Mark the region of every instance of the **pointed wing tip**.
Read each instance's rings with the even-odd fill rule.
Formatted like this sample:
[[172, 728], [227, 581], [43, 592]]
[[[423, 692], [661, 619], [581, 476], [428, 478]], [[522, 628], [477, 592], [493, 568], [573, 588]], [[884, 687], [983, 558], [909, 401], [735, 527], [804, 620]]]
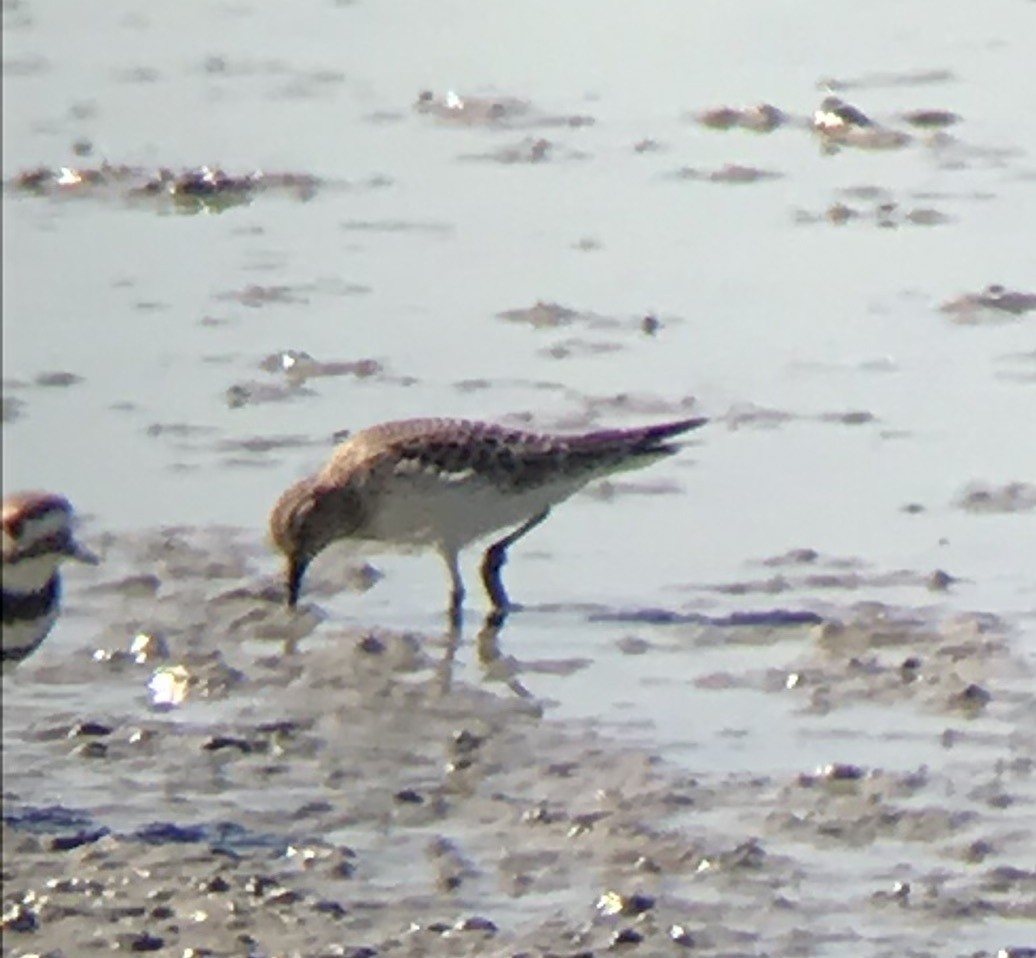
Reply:
[[684, 432], [694, 430], [706, 425], [710, 421], [708, 417], [695, 417], [679, 421], [673, 425], [680, 427], [677, 431]]
[[707, 417], [694, 417], [663, 424], [655, 427], [649, 427], [647, 434], [653, 440], [661, 440], [695, 430], [705, 425], [710, 421]]

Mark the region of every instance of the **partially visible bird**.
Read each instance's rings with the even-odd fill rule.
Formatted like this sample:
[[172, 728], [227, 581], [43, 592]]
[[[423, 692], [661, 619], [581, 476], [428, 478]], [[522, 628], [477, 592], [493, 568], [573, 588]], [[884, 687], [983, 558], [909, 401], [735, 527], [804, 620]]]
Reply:
[[2, 665], [5, 671], [31, 655], [46, 638], [58, 616], [61, 588], [59, 565], [67, 557], [93, 564], [97, 564], [99, 558], [76, 541], [73, 532], [74, 512], [68, 500], [54, 493], [28, 491], [4, 496], [2, 508]]

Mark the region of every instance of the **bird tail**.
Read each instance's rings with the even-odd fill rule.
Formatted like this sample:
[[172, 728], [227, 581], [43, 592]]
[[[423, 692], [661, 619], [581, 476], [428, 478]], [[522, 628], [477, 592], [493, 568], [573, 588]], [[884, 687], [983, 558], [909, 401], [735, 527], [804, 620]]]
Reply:
[[589, 433], [581, 437], [579, 443], [585, 447], [587, 451], [594, 450], [603, 453], [613, 450], [616, 454], [635, 457], [646, 456], [657, 456], [671, 454], [679, 450], [679, 443], [668, 442], [674, 437], [699, 428], [708, 422], [708, 418], [698, 417], [640, 427], [605, 430]]

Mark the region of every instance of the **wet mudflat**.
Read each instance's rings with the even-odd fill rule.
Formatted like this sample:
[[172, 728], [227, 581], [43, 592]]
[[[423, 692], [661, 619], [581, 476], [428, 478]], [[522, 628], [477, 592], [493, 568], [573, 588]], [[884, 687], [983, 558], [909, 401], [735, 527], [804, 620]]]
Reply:
[[[557, 705], [531, 691], [576, 678], [591, 666], [525, 628], [521, 612], [500, 628], [473, 625], [461, 636], [336, 626], [313, 600], [289, 617], [276, 583], [254, 572], [258, 551], [243, 532], [180, 530], [107, 540], [103, 569], [75, 576], [69, 632], [105, 616], [105, 631], [33, 662], [5, 686], [5, 708], [19, 720], [5, 731], [5, 947], [12, 954], [74, 954], [114, 948], [172, 954], [575, 954], [635, 947], [639, 953], [756, 954], [891, 954], [909, 945], [925, 953], [994, 954], [980, 946], [992, 937], [1010, 946], [1036, 917], [1036, 874], [1031, 853], [1036, 801], [1036, 742], [1030, 668], [1012, 649], [1011, 629], [993, 616], [957, 614], [942, 620], [869, 601], [833, 614], [761, 614], [750, 624], [688, 612], [600, 607], [556, 610], [626, 661], [654, 663], [608, 688], [640, 735], [553, 715]], [[642, 733], [648, 698], [683, 704], [681, 739], [659, 747]], [[341, 557], [315, 578], [352, 583], [351, 601], [364, 601], [366, 569]], [[785, 715], [783, 728], [768, 731], [757, 723], [775, 708]], [[779, 755], [744, 746], [752, 738], [767, 740]], [[799, 744], [779, 747], [789, 731]]]
[[[411, 954], [1022, 955], [1036, 943], [1036, 712], [1035, 397], [1032, 137], [1023, 84], [1002, 84], [1028, 67], [1029, 3], [948, 12], [943, 4], [819, 13], [810, 5], [610, 9], [313, 3], [289, 8], [5, 3], [3, 488], [50, 487], [72, 498], [105, 565], [68, 573], [67, 612], [42, 650], [3, 685], [3, 954], [79, 954], [112, 949], [174, 955]], [[330, 555], [314, 566], [300, 614], [287, 616], [262, 528], [279, 490], [323, 461], [335, 439], [378, 420], [425, 414], [470, 416], [537, 428], [577, 430], [700, 414], [714, 420], [676, 460], [587, 489], [513, 552], [507, 586], [528, 607], [497, 631], [481, 627], [474, 588], [462, 637], [444, 633], [442, 572], [435, 557]]]

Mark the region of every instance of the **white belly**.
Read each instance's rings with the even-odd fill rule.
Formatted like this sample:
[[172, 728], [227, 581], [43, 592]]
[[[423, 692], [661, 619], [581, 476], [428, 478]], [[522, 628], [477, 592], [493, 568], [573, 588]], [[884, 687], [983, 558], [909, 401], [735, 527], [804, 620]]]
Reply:
[[568, 498], [585, 483], [584, 479], [565, 479], [523, 492], [503, 492], [469, 472], [455, 474], [445, 477], [424, 472], [394, 478], [378, 499], [376, 512], [361, 534], [366, 538], [403, 544], [443, 547], [456, 550], [498, 531], [505, 533], [547, 508]]

